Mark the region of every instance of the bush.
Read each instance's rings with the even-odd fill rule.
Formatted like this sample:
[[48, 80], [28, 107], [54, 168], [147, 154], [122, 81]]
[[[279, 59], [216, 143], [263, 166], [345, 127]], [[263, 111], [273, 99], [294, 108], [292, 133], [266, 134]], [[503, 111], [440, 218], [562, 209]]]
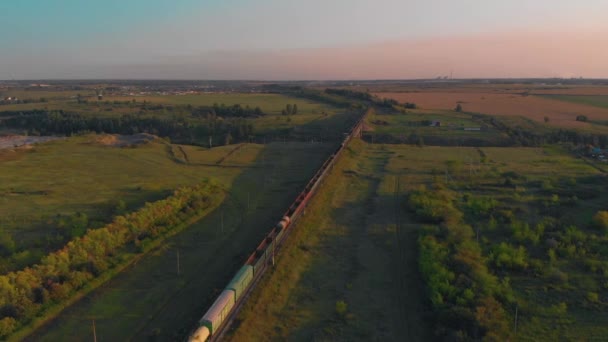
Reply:
[[593, 218], [593, 222], [595, 226], [599, 229], [606, 230], [608, 231], [608, 211], [600, 211], [596, 213], [596, 214]]
[[585, 122], [589, 121], [588, 120], [587, 116], [583, 115], [579, 115], [576, 117], [576, 121]]
[[523, 270], [528, 267], [527, 254], [526, 250], [522, 245], [517, 248], [503, 242], [499, 245], [495, 247], [490, 255], [490, 258], [496, 267], [503, 268], [518, 270]]
[[341, 300], [339, 301], [337, 301], [335, 307], [336, 313], [341, 317], [345, 317], [348, 309], [348, 307], [345, 301]]
[[598, 303], [599, 301], [599, 297], [598, 293], [594, 292], [587, 292], [587, 294], [586, 299], [591, 303]]
[[449, 218], [456, 220], [460, 219], [461, 215], [452, 205], [455, 196], [450, 190], [443, 190], [429, 191], [423, 187], [410, 194], [408, 202], [409, 207], [414, 210], [417, 216], [422, 220], [429, 223], [437, 223], [445, 221]]

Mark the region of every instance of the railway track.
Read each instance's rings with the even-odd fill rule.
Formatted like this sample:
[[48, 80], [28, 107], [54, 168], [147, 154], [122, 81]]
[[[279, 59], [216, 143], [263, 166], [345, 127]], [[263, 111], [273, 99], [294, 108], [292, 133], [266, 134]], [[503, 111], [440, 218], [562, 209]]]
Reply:
[[343, 141], [322, 165], [295, 200], [287, 210], [280, 221], [270, 232], [250, 256], [242, 267], [200, 321], [198, 327], [186, 340], [194, 342], [215, 341], [221, 341], [234, 321], [242, 307], [258, 284], [261, 278], [274, 262], [284, 242], [296, 225], [298, 218], [303, 214], [311, 197], [315, 195], [326, 176], [330, 172], [350, 141], [356, 137], [360, 138], [367, 110], [345, 135]]

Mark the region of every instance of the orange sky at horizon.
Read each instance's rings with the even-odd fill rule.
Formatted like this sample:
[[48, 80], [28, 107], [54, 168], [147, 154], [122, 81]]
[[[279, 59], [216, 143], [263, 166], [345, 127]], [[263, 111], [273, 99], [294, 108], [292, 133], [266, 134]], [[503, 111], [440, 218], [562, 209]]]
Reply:
[[517, 32], [396, 41], [373, 44], [335, 48], [298, 49], [269, 52], [224, 52], [206, 56], [206, 62], [212, 61], [215, 70], [224, 74], [249, 74], [250, 78], [274, 78], [280, 75], [289, 75], [293, 79], [370, 79], [431, 78], [453, 74], [454, 78], [476, 78], [563, 77], [608, 78], [608, 29], [566, 32]]

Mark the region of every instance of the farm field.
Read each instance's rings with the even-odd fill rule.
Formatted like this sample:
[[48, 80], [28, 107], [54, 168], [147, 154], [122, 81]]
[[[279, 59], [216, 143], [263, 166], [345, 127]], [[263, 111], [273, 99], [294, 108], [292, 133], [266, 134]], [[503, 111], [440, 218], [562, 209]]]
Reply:
[[[228, 333], [228, 340], [424, 340], [467, 336], [472, 339], [515, 339], [524, 341], [598, 339], [608, 333], [602, 324], [608, 299], [608, 227], [607, 196], [600, 191], [606, 184], [603, 154], [608, 110], [602, 95], [529, 94], [582, 88], [491, 85], [484, 87], [420, 87], [414, 91], [388, 87], [378, 94], [417, 104], [418, 108], [403, 107], [354, 92], [293, 93], [342, 106], [352, 100], [349, 111], [277, 94], [220, 94], [147, 96], [145, 106], [113, 98], [98, 105], [57, 98], [44, 104], [98, 107], [95, 118], [110, 117], [122, 111], [141, 110], [131, 119], [96, 121], [56, 113], [44, 118], [47, 126], [38, 126], [36, 113], [18, 120], [7, 114], [4, 134], [19, 134], [19, 120], [27, 122], [46, 139], [47, 127], [99, 127], [105, 130], [133, 128], [134, 135], [65, 133], [73, 136], [29, 146], [11, 147], [9, 143], [26, 137], [4, 136], [8, 148], [0, 150], [0, 253], [4, 253], [0, 269], [3, 273], [30, 265], [88, 229], [102, 227], [114, 215], [134, 211], [147, 202], [164, 198], [175, 188], [197, 184], [208, 178], [218, 182], [227, 195], [220, 207], [150, 252], [29, 336], [30, 341], [53, 341], [69, 335], [74, 341], [89, 337], [94, 320], [100, 340], [174, 340], [186, 337], [237, 269], [277, 220], [362, 110], [368, 109], [363, 139], [353, 141], [285, 243], [275, 268], [266, 273]], [[273, 112], [257, 118], [250, 110], [231, 113], [226, 107], [216, 108], [218, 115], [189, 107], [235, 101], [250, 108], [265, 103]], [[298, 114], [285, 114], [286, 104], [298, 103]], [[541, 116], [531, 114], [532, 107], [555, 112]], [[163, 139], [147, 133], [154, 128], [169, 137]], [[576, 115], [587, 115], [589, 122], [576, 122]], [[575, 107], [590, 112], [576, 111], [573, 123], [568, 121]], [[457, 103], [463, 106], [463, 112], [453, 110]]]
[[608, 108], [608, 95], [545, 95], [544, 97], [551, 99], [569, 102], [582, 104], [596, 107], [605, 109]]
[[591, 120], [608, 120], [608, 109], [595, 107], [585, 104], [560, 101], [538, 96], [524, 96], [520, 94], [500, 94], [481, 92], [477, 93], [469, 92], [446, 92], [431, 92], [393, 93], [376, 93], [383, 98], [392, 98], [400, 102], [412, 102], [425, 109], [454, 109], [459, 102], [462, 106], [463, 111], [467, 112], [501, 116], [520, 116], [540, 122], [544, 122], [544, 118], [548, 117], [550, 126], [588, 130], [598, 129], [598, 127], [589, 123], [576, 121], [577, 115], [585, 115]]
[[297, 223], [279, 255], [275, 268], [266, 274], [237, 319], [236, 327], [227, 340], [234, 341], [288, 340], [295, 341], [354, 341], [363, 340], [402, 341], [427, 341], [431, 331], [427, 323], [422, 284], [417, 274], [415, 246], [417, 227], [399, 219], [400, 181], [401, 170], [389, 171], [386, 167], [394, 152], [385, 146], [367, 144], [355, 140], [326, 180], [324, 186], [310, 204], [305, 216]]
[[[216, 294], [225, 284], [280, 216], [288, 202], [293, 199], [329, 152], [332, 144], [308, 143], [273, 143], [265, 146], [245, 144], [218, 165], [208, 166], [217, 163], [221, 153], [214, 153], [207, 157], [202, 154], [194, 154], [190, 157], [193, 147], [184, 148], [191, 164], [183, 164], [184, 169], [190, 168], [197, 175], [218, 176], [228, 191], [227, 199], [217, 210], [183, 232], [168, 240], [162, 247], [141, 259], [138, 263], [61, 313], [59, 317], [28, 338], [33, 341], [43, 341], [70, 340], [69, 335], [75, 341], [90, 337], [90, 316], [95, 319], [98, 338], [105, 340], [119, 340], [156, 338], [162, 340], [174, 340], [187, 335], [189, 330], [215, 298]], [[254, 158], [247, 151], [252, 148], [258, 151], [258, 156]], [[180, 270], [177, 275], [177, 254], [179, 250]], [[225, 147], [224, 152], [233, 151]]]
[[[15, 254], [7, 265], [4, 258], [3, 268], [15, 267], [19, 268], [36, 261], [48, 250], [62, 245], [70, 227], [61, 227], [61, 220], [68, 221], [79, 213], [86, 215], [90, 226], [95, 227], [107, 221], [110, 216], [117, 213], [117, 206], [123, 206], [120, 211], [131, 210], [140, 206], [146, 201], [152, 201], [165, 197], [177, 187], [196, 184], [204, 178], [215, 178], [226, 186], [264, 149], [262, 145], [248, 145], [243, 148], [249, 156], [241, 162], [240, 158], [232, 158], [231, 163], [239, 167], [227, 168], [187, 165], [172, 159], [168, 149], [177, 148], [160, 140], [133, 148], [122, 148], [107, 146], [100, 142], [101, 136], [90, 135], [36, 145], [31, 148], [2, 152], [11, 159], [0, 163], [0, 226], [17, 242]], [[206, 161], [212, 165], [228, 151], [224, 146], [215, 149], [191, 148], [187, 151], [194, 161]]]
[[[601, 273], [602, 268], [591, 268], [596, 263], [603, 265], [608, 259], [604, 248], [606, 233], [594, 227], [590, 220], [598, 211], [605, 210], [606, 197], [597, 187], [606, 182], [603, 174], [593, 167], [557, 148], [447, 148], [443, 147], [413, 148], [400, 148], [399, 157], [390, 161], [388, 169], [407, 169], [409, 191], [416, 192], [421, 184], [431, 189], [442, 183], [456, 197], [454, 205], [464, 213], [464, 221], [471, 226], [472, 239], [478, 241], [483, 261], [500, 282], [509, 279], [510, 289], [503, 305], [505, 318], [503, 331], [496, 326], [489, 330], [501, 336], [514, 336], [520, 341], [597, 340], [608, 333], [604, 325], [606, 298], [605, 275]], [[479, 203], [492, 203], [483, 213], [470, 211]], [[513, 332], [516, 307], [518, 311], [518, 330]], [[468, 285], [482, 292], [487, 290], [477, 285]], [[518, 249], [518, 259], [514, 256], [506, 256]], [[446, 238], [429, 233], [441, 242]], [[442, 303], [435, 310], [448, 310]], [[443, 223], [448, 231], [454, 223]], [[450, 265], [462, 260], [450, 258]], [[428, 221], [418, 221], [424, 224], [433, 224]], [[444, 294], [444, 302], [451, 300]], [[457, 287], [459, 282], [449, 282]], [[459, 274], [458, 268], [450, 268]], [[463, 322], [459, 329], [468, 325]]]
[[[88, 98], [80, 102], [76, 99], [52, 98], [43, 103], [32, 103], [0, 105], [0, 128], [4, 120], [7, 124], [4, 134], [27, 134], [31, 135], [50, 134], [74, 134], [82, 132], [82, 128], [76, 131], [68, 131], [73, 127], [80, 127], [80, 122], [85, 122], [86, 130], [91, 131], [113, 133], [131, 134], [143, 131], [161, 135], [162, 127], [177, 122], [181, 123], [167, 132], [175, 142], [208, 146], [212, 134], [213, 145], [224, 145], [228, 138], [231, 142], [257, 142], [262, 143], [273, 140], [295, 139], [300, 141], [307, 140], [340, 140], [342, 128], [348, 126], [353, 113], [325, 104], [278, 94], [219, 93], [217, 94], [149, 96], [125, 96], [105, 97], [103, 101]], [[55, 115], [55, 125], [48, 124], [40, 127], [33, 127], [34, 123], [28, 125], [10, 120], [20, 115], [37, 115], [42, 117], [35, 122], [46, 121], [46, 117]], [[60, 111], [63, 118], [67, 118], [76, 113], [80, 118], [69, 118], [74, 124], [70, 125], [56, 118], [57, 114], [43, 114], [34, 111]], [[246, 115], [230, 114], [232, 106], [240, 106], [238, 110], [247, 111]], [[260, 116], [252, 115], [252, 111], [258, 107], [265, 115]], [[223, 108], [216, 108], [217, 114], [209, 115], [214, 104]], [[293, 106], [295, 113], [284, 115], [289, 106]], [[130, 121], [134, 124], [121, 127], [120, 122]], [[187, 126], [188, 133], [183, 133], [182, 126]], [[164, 126], [157, 123], [161, 120], [165, 121]], [[151, 121], [156, 124], [152, 127], [147, 123]], [[95, 124], [101, 120], [104, 124]], [[202, 110], [199, 106], [207, 106]]]
[[[367, 119], [368, 138], [380, 143], [385, 142], [394, 142], [415, 144], [444, 145], [469, 145], [473, 144], [481, 146], [485, 145], [498, 146], [505, 143], [507, 136], [496, 129], [476, 119], [470, 114], [444, 110], [430, 110], [417, 109], [408, 110], [407, 114], [399, 113], [386, 114], [381, 112], [370, 115]], [[436, 122], [440, 126], [432, 126]]]
[[[603, 322], [607, 319], [605, 307], [608, 303], [605, 267], [608, 263], [608, 255], [605, 250], [606, 234], [590, 222], [597, 211], [604, 210], [607, 198], [597, 186], [606, 182], [602, 172], [558, 147], [530, 148], [506, 148], [424, 147], [389, 145], [371, 145], [355, 141], [345, 159], [340, 162], [287, 241], [274, 270], [268, 273], [245, 306], [230, 334], [230, 341], [267, 340], [404, 340], [427, 340], [434, 329], [417, 320], [433, 322], [442, 309], [430, 307], [430, 289], [419, 288], [424, 282], [418, 274], [420, 246], [415, 243], [419, 236], [427, 236], [429, 224], [408, 209], [408, 198], [423, 186], [430, 188], [442, 183], [456, 198], [454, 205], [463, 210], [465, 223], [472, 226], [473, 240], [477, 239], [483, 260], [492, 276], [502, 282], [508, 279], [508, 296], [502, 297], [506, 331], [495, 327], [499, 336], [515, 336], [520, 341], [597, 340], [608, 333]], [[474, 216], [468, 206], [491, 198], [495, 201], [487, 212]], [[506, 261], [509, 248], [524, 251], [520, 261]], [[515, 307], [518, 311], [518, 329], [514, 333]], [[461, 322], [460, 329], [471, 323]]]
[[[0, 111], [13, 111], [39, 109], [63, 109], [67, 111], [75, 111], [84, 114], [103, 114], [107, 116], [119, 115], [139, 111], [132, 108], [137, 105], [141, 105], [144, 101], [150, 104], [161, 104], [169, 106], [187, 105], [196, 106], [210, 106], [223, 104], [230, 106], [238, 104], [244, 107], [259, 107], [268, 114], [280, 114], [287, 104], [297, 104], [299, 113], [310, 114], [333, 113], [335, 109], [329, 106], [302, 99], [294, 98], [279, 94], [247, 94], [239, 93], [187, 95], [130, 96], [105, 96], [101, 102], [92, 98], [88, 98], [88, 103], [78, 103], [73, 92], [54, 92], [50, 93], [40, 92], [40, 97], [48, 96], [48, 102], [40, 103], [8, 104], [0, 106]], [[114, 106], [114, 101], [129, 102], [133, 106]], [[80, 93], [85, 97], [86, 92]], [[14, 92], [18, 94], [23, 92]], [[32, 92], [24, 92], [28, 94]]]

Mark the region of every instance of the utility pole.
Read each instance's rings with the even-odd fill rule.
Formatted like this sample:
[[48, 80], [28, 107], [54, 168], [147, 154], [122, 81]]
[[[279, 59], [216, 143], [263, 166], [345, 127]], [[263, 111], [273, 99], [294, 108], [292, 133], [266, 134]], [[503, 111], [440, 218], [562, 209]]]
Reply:
[[276, 237], [272, 243], [272, 265], [274, 268], [275, 264], [275, 253]]
[[97, 342], [96, 332], [95, 319], [92, 319], [92, 326], [94, 342]]
[[517, 334], [517, 330], [518, 318], [518, 307], [516, 304], [515, 317], [515, 325], [514, 329], [515, 335]]
[[180, 273], [180, 257], [179, 250], [178, 248], [176, 252], [177, 256], [177, 274], [179, 277]]

